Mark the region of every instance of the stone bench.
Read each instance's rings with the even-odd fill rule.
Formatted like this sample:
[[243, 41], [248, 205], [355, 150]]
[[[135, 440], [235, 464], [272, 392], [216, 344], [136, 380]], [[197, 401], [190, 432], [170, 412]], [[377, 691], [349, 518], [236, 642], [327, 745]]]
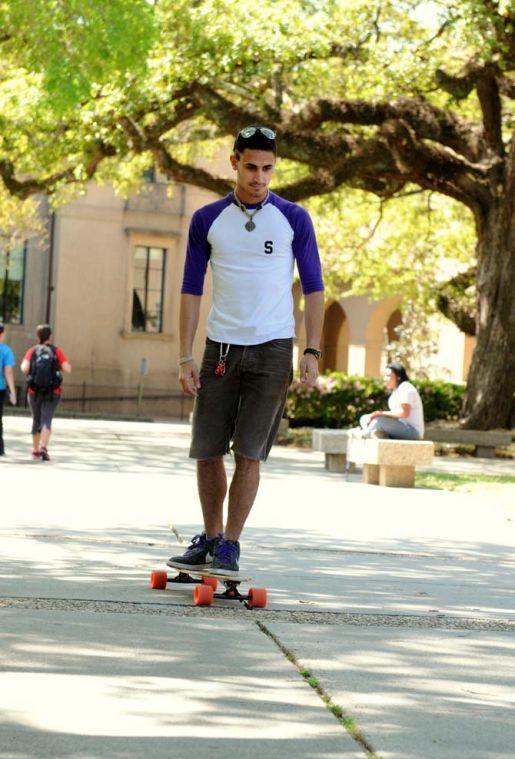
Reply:
[[313, 429], [312, 436], [312, 449], [325, 453], [325, 467], [328, 471], [342, 473], [346, 471], [347, 458], [346, 454], [348, 441], [353, 436], [353, 430], [349, 429]]
[[370, 484], [377, 484], [389, 487], [414, 487], [416, 465], [430, 465], [433, 459], [434, 445], [432, 441], [409, 441], [372, 438], [368, 439], [349, 439], [347, 450], [347, 460], [363, 465], [363, 482]]
[[464, 430], [457, 428], [426, 427], [424, 438], [426, 440], [441, 443], [458, 444], [467, 444], [475, 446], [474, 455], [480, 457], [495, 458], [495, 449], [499, 447], [508, 447], [511, 443], [511, 432], [508, 430], [489, 430], [485, 431], [473, 430]]

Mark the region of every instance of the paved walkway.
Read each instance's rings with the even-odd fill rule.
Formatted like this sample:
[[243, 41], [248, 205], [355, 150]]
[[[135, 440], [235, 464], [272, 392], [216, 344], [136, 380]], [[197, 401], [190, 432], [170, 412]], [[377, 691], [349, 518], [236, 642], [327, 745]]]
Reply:
[[269, 608], [252, 612], [223, 601], [206, 610], [192, 607], [189, 586], [153, 592], [148, 585], [149, 573], [177, 549], [177, 538], [188, 539], [198, 527], [195, 469], [187, 457], [188, 425], [58, 420], [50, 465], [29, 461], [28, 419], [7, 416], [5, 423], [9, 455], [0, 461], [0, 757], [176, 757], [221, 756], [334, 757], [506, 758], [513, 756], [514, 630], [514, 489], [471, 493], [377, 488], [323, 470], [321, 454], [275, 447], [263, 471], [261, 489], [244, 537], [242, 568], [252, 573], [254, 585], [269, 588]]

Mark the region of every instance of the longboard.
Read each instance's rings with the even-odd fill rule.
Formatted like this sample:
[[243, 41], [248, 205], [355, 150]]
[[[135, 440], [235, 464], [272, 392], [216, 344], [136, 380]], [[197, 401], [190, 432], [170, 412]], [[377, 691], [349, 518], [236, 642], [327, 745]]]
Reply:
[[[267, 591], [263, 588], [249, 588], [247, 595], [239, 593], [238, 586], [243, 582], [250, 582], [251, 578], [242, 574], [229, 576], [215, 572], [211, 569], [195, 570], [186, 569], [178, 565], [169, 565], [178, 572], [175, 576], [170, 577], [167, 571], [154, 570], [151, 574], [150, 583], [151, 588], [155, 589], [164, 590], [169, 583], [182, 584], [195, 584], [193, 595], [193, 603], [198, 606], [210, 606], [214, 598], [229, 600], [236, 600], [244, 604], [245, 608], [265, 608], [267, 601]], [[216, 593], [219, 581], [226, 587], [225, 592]]]

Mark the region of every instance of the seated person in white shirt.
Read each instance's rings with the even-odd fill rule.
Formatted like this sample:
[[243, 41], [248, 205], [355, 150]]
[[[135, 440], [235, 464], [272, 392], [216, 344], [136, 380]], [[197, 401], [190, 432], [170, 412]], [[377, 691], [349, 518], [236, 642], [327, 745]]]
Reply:
[[422, 402], [418, 391], [410, 381], [404, 368], [400, 363], [392, 362], [387, 365], [384, 374], [385, 389], [390, 393], [388, 400], [389, 411], [377, 410], [360, 418], [360, 425], [363, 431], [364, 437], [388, 438], [403, 440], [421, 440], [424, 436], [424, 419]]

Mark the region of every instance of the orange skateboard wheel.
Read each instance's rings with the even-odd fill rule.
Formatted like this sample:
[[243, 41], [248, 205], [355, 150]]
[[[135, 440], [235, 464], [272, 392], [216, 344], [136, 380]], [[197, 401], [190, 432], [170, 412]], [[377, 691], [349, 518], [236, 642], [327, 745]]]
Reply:
[[248, 606], [251, 608], [265, 608], [267, 603], [267, 593], [266, 589], [262, 588], [250, 588], [248, 594], [249, 595]]
[[218, 586], [218, 581], [216, 577], [204, 576], [202, 578], [202, 583], [205, 585], [212, 587], [214, 591], [216, 591]]
[[154, 589], [165, 589], [167, 584], [168, 578], [166, 571], [153, 571], [151, 574], [150, 583], [150, 587]]
[[193, 594], [193, 598], [195, 606], [203, 605], [207, 606], [211, 605], [213, 599], [214, 591], [210, 585], [198, 584], [194, 589]]

